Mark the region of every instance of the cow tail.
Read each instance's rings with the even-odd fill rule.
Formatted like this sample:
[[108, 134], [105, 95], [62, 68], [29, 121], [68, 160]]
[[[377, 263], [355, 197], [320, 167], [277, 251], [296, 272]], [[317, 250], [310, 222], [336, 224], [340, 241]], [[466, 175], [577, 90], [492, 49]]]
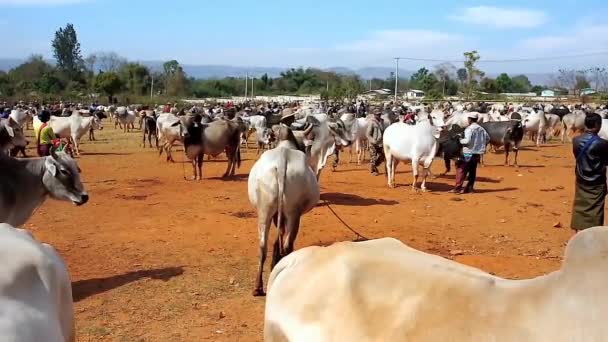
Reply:
[[236, 155], [237, 168], [240, 168], [241, 166], [241, 161], [242, 161], [241, 157], [241, 153], [240, 142], [237, 146]]
[[277, 173], [278, 195], [278, 202], [277, 223], [277, 227], [279, 230], [280, 235], [280, 227], [282, 227], [283, 215], [283, 200], [285, 191], [285, 187], [287, 168], [287, 152], [288, 151], [284, 150], [280, 157], [277, 167]]

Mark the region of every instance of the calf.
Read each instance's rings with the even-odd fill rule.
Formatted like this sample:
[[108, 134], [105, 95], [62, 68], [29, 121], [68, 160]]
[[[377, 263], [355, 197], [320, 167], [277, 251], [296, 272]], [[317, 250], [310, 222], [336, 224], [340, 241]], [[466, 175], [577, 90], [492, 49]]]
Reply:
[[74, 160], [64, 153], [58, 153], [52, 152], [50, 157], [35, 159], [20, 160], [0, 155], [0, 190], [0, 222], [8, 223], [14, 226], [22, 226], [29, 218], [35, 209], [41, 205], [49, 197], [56, 199], [72, 202], [77, 205], [83, 205], [88, 201], [89, 197], [80, 180], [80, 170]]
[[33, 238], [32, 234], [22, 229], [18, 229], [8, 224], [0, 223], [0, 262], [3, 266], [0, 272], [0, 334], [3, 341], [20, 342], [42, 341], [67, 342], [75, 340], [74, 318], [71, 283], [67, 267], [57, 252], [52, 246], [38, 242]]
[[22, 127], [10, 117], [7, 119], [0, 119], [0, 154], [16, 154], [17, 151], [21, 151], [25, 157], [25, 147], [27, 146], [28, 142], [25, 137]]
[[237, 117], [233, 120], [222, 120], [214, 121], [208, 124], [200, 124], [200, 120], [186, 128], [186, 133], [184, 137], [185, 152], [187, 157], [193, 162], [194, 175], [193, 179], [198, 180], [202, 180], [202, 167], [204, 154], [215, 156], [225, 152], [228, 158], [227, 169], [223, 176], [224, 177], [234, 176], [237, 167], [240, 167], [241, 161], [240, 144], [241, 134], [245, 129], [244, 125], [241, 119]]
[[143, 143], [143, 147], [146, 148], [146, 136], [148, 139], [149, 147], [152, 148], [151, 141], [154, 137], [156, 149], [159, 147], [158, 141], [157, 128], [157, 124], [156, 119], [152, 116], [144, 116], [142, 121]]
[[443, 157], [446, 169], [443, 175], [448, 174], [451, 170], [451, 160], [454, 160], [458, 158], [462, 155], [462, 146], [459, 141], [461, 137], [464, 133], [464, 129], [457, 125], [453, 125], [450, 130], [444, 130], [440, 133], [438, 141], [439, 145], [436, 156], [439, 157]]
[[479, 124], [486, 130], [490, 137], [490, 144], [496, 148], [502, 146], [505, 150], [505, 165], [510, 166], [509, 159], [509, 154], [511, 147], [515, 153], [514, 167], [519, 165], [517, 161], [519, 148], [523, 139], [524, 131], [522, 123], [516, 120], [512, 120], [507, 122], [490, 122]]

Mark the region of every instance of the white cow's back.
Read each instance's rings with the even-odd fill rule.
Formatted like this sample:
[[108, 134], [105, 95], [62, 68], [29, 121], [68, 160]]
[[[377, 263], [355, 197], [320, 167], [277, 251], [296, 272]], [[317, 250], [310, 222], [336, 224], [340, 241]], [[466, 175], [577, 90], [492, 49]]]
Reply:
[[0, 262], [2, 266], [0, 273], [0, 340], [4, 342], [19, 342], [42, 341], [49, 342], [72, 341], [74, 337], [74, 327], [71, 285], [67, 269], [61, 258], [51, 246], [37, 242], [29, 233], [23, 230], [14, 228], [6, 224], [0, 224]]

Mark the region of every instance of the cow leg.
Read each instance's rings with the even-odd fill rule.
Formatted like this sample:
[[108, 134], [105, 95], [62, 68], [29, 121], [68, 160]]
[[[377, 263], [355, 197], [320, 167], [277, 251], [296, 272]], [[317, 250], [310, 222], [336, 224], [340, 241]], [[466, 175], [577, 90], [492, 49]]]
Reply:
[[412, 164], [411, 162], [412, 168], [413, 178], [412, 191], [416, 192], [418, 190], [417, 185], [418, 178], [419, 172], [418, 173], [419, 160], [417, 159], [412, 159]]
[[202, 171], [202, 167], [204, 159], [204, 155], [205, 154], [201, 153], [196, 157], [198, 172], [198, 180], [201, 181], [203, 177]]
[[389, 149], [385, 147], [384, 146], [385, 158], [385, 166], [386, 170], [388, 187], [390, 188], [394, 188], [394, 176], [393, 161], [393, 157], [390, 153]]
[[[273, 253], [271, 263], [271, 271], [273, 270], [277, 263], [281, 260], [284, 255], [284, 244], [286, 232], [285, 227], [286, 226], [285, 221], [285, 217], [283, 215], [281, 225], [277, 231], [277, 236], [273, 250]], [[274, 217], [274, 222], [276, 226], [278, 222], [278, 213]]]
[[74, 150], [75, 148], [76, 155], [80, 155], [79, 143], [77, 141], [76, 137], [74, 136], [71, 137], [72, 143], [74, 146]]
[[260, 150], [264, 147], [261, 145], [264, 145], [260, 142], [258, 142], [257, 146], [258, 144], [257, 149], [256, 156], [259, 156], [260, 152]]
[[290, 213], [290, 215], [286, 215], [286, 235], [283, 241], [283, 248], [281, 257], [284, 257], [290, 254], [294, 249], [294, 244], [297, 237], [299, 231], [300, 219], [300, 213]]
[[267, 208], [258, 211], [258, 222], [259, 244], [259, 263], [258, 272], [256, 280], [256, 285], [253, 291], [253, 296], [264, 296], [265, 294], [263, 287], [263, 269], [267, 254], [267, 244], [269, 231], [271, 224], [272, 217], [267, 214]]
[[[159, 145], [158, 140], [159, 140], [157, 135], [155, 133], [154, 135], [155, 145], [157, 149]], [[151, 146], [152, 148], [151, 142], [151, 138], [149, 137], [150, 148]]]
[[505, 166], [510, 166], [509, 161], [510, 144], [505, 144], [504, 149], [505, 147]]
[[515, 157], [514, 164], [515, 167], [518, 167], [518, 155], [519, 149], [517, 145], [514, 148]]
[[439, 175], [439, 176], [443, 176], [448, 174], [451, 170], [451, 160], [448, 158], [444, 158], [445, 172]]
[[[146, 133], [144, 130], [143, 135], [143, 146], [145, 149], [146, 145]], [[151, 145], [150, 146], [151, 148]]]
[[231, 169], [233, 161], [233, 155], [228, 147], [225, 150], [225, 152], [227, 156], [227, 168], [225, 172], [222, 177], [225, 178], [229, 176], [230, 174]]
[[340, 151], [337, 145], [334, 150], [334, 160], [332, 164], [332, 171], [335, 172], [339, 164], [339, 157]]

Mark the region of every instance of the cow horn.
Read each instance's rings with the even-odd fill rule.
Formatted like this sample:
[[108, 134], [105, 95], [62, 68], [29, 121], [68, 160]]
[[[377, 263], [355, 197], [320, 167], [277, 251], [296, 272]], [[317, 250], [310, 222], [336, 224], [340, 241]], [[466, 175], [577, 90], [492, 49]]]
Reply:
[[304, 136], [307, 136], [312, 130], [314, 126], [315, 125], [310, 124], [309, 123], [308, 128], [305, 129], [303, 133], [304, 133]]
[[51, 157], [56, 160], [58, 159], [58, 157], [56, 153], [56, 149], [55, 147], [51, 147], [50, 150]]

